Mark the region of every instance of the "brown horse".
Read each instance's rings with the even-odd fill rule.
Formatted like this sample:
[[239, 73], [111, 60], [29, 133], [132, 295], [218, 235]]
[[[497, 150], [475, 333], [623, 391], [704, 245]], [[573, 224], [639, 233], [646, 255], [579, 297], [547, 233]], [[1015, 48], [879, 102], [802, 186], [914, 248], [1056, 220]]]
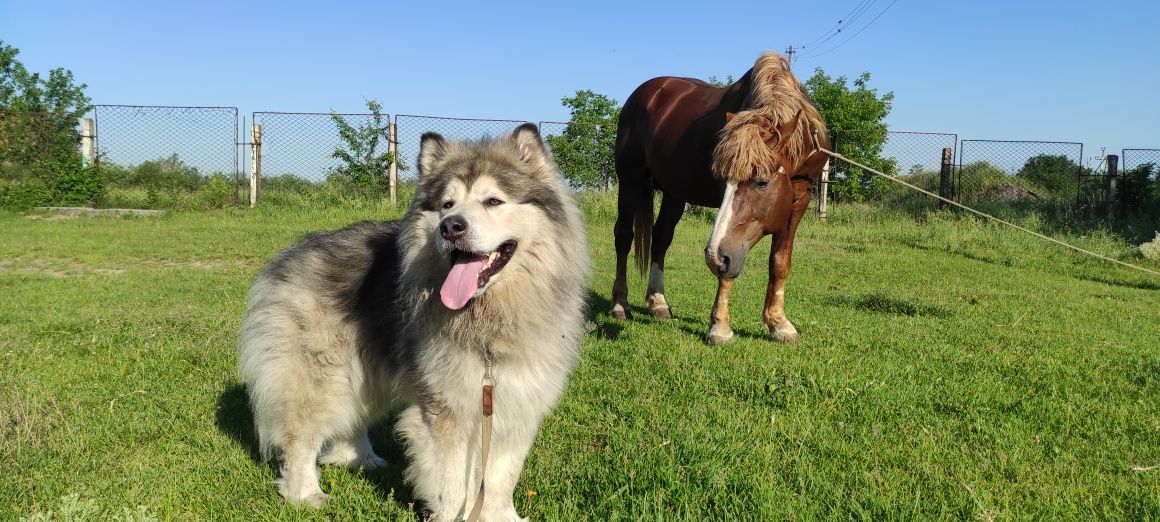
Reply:
[[[706, 341], [714, 344], [729, 342], [734, 335], [729, 323], [728, 298], [733, 281], [741, 273], [747, 252], [765, 235], [773, 235], [763, 320], [774, 340], [797, 343], [798, 333], [784, 312], [784, 285], [790, 269], [794, 235], [810, 199], [810, 188], [828, 165], [828, 156], [817, 149], [831, 147], [821, 115], [789, 69], [789, 63], [779, 54], [767, 52], [735, 84], [719, 89], [693, 78], [659, 77], [645, 82], [630, 95], [619, 116], [615, 163], [618, 180], [618, 215], [614, 229], [618, 268], [612, 294], [612, 312], [615, 318], [631, 319], [627, 298], [627, 256], [635, 241], [635, 259], [643, 276], [651, 252], [646, 300], [652, 317], [671, 317], [671, 309], [664, 293], [664, 259], [686, 204], [720, 208], [705, 251], [705, 262], [720, 281]], [[653, 190], [663, 192], [659, 213], [653, 224]]]

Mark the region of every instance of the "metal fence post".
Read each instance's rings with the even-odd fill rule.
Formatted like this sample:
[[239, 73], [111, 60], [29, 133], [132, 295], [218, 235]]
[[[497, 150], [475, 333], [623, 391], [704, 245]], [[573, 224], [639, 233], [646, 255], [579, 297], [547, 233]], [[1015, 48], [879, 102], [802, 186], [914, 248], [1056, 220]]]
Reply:
[[1106, 155], [1107, 169], [1107, 190], [1106, 195], [1107, 217], [1111, 220], [1115, 214], [1117, 200], [1116, 193], [1116, 179], [1118, 171], [1119, 157], [1116, 155]]
[[397, 132], [397, 128], [395, 123], [389, 123], [388, 128], [388, 152], [391, 157], [388, 171], [389, 177], [389, 193], [392, 206], [396, 205], [397, 201], [398, 151], [397, 147], [398, 143]]
[[257, 123], [252, 123], [251, 152], [251, 167], [250, 190], [250, 208], [255, 208], [258, 201], [259, 187], [259, 180], [261, 173], [261, 153], [262, 131], [261, 125]]

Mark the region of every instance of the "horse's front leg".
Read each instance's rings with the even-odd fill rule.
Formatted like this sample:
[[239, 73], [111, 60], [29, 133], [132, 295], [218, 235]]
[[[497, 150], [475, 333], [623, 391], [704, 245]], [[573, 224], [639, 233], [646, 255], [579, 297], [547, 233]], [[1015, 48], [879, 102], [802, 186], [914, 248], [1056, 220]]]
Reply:
[[785, 284], [792, 265], [792, 252], [797, 228], [807, 208], [810, 199], [808, 182], [798, 181], [794, 186], [796, 195], [794, 200], [792, 213], [786, 229], [774, 235], [769, 261], [769, 279], [763, 314], [764, 322], [773, 340], [794, 344], [799, 343], [799, 335], [794, 325], [790, 322], [785, 313]]
[[799, 343], [798, 331], [785, 315], [785, 283], [790, 267], [790, 251], [792, 247], [792, 239], [777, 238], [774, 242], [774, 247], [770, 253], [769, 268], [769, 277], [763, 315], [764, 322], [771, 336], [775, 340], [793, 344]]
[[724, 344], [732, 341], [734, 334], [731, 328], [728, 305], [729, 295], [734, 279], [719, 278], [719, 283], [710, 319], [711, 323], [706, 339], [708, 343], [713, 345]]

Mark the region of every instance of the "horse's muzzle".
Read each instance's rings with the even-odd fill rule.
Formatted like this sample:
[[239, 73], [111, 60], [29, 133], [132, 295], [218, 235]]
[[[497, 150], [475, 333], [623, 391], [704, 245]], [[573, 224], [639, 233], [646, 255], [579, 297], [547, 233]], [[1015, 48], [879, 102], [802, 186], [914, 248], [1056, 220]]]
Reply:
[[707, 266], [713, 273], [719, 277], [727, 279], [733, 279], [739, 276], [744, 266], [744, 262], [747, 249], [743, 248], [726, 250], [727, 249], [718, 249], [715, 253], [706, 247], [705, 254], [705, 258]]

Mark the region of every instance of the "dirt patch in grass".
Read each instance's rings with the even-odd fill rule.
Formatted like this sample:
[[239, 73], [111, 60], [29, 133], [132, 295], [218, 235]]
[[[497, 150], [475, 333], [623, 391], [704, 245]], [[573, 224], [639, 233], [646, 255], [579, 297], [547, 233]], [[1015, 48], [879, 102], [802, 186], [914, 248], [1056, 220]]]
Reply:
[[109, 276], [123, 274], [126, 270], [121, 268], [102, 266], [97, 266], [73, 260], [54, 258], [41, 258], [16, 258], [0, 259], [0, 271], [9, 271], [40, 274], [56, 278], [62, 278], [86, 275], [90, 273]]

